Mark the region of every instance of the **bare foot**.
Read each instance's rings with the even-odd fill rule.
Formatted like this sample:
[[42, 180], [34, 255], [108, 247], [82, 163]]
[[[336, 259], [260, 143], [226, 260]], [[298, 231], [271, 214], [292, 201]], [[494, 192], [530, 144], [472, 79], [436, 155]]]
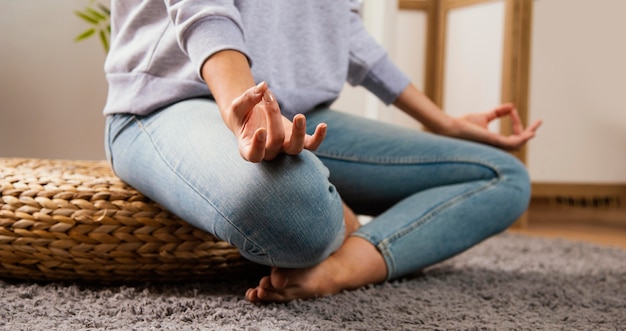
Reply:
[[273, 268], [270, 275], [262, 278], [256, 288], [249, 289], [246, 293], [246, 299], [253, 303], [270, 302], [286, 302], [298, 299], [306, 299], [332, 295], [344, 290], [355, 289], [370, 284], [378, 283], [384, 281], [387, 275], [387, 269], [383, 258], [379, 251], [369, 242], [359, 237], [348, 237], [339, 250], [317, 266], [303, 269], [287, 269]]

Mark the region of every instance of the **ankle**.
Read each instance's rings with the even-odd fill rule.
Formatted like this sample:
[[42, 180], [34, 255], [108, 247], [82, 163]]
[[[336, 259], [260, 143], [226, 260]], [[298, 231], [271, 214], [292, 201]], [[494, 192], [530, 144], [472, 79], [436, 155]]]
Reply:
[[387, 268], [383, 258], [379, 251], [371, 243], [360, 237], [352, 236], [348, 237], [339, 251], [329, 257], [325, 262], [332, 263], [335, 270], [332, 281], [340, 290], [347, 289], [355, 289], [367, 285], [383, 282], [387, 276]]

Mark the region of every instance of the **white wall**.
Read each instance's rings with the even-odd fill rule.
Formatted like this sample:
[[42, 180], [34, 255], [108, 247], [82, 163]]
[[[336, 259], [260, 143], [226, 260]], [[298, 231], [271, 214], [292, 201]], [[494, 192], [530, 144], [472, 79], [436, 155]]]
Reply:
[[[533, 182], [580, 183], [604, 184], [609, 183], [626, 183], [626, 104], [622, 99], [626, 86], [626, 21], [622, 17], [626, 9], [626, 1], [620, 0], [539, 0], [534, 2], [529, 115], [529, 122], [542, 118], [544, 123], [535, 139], [529, 144], [527, 162]], [[480, 111], [499, 103], [501, 66], [501, 43], [503, 23], [503, 1], [495, 1], [450, 11], [449, 17], [444, 94], [444, 109], [452, 114], [457, 115], [470, 111]], [[391, 54], [398, 64], [412, 75], [417, 74], [423, 76], [423, 70], [415, 66], [424, 60], [401, 55], [415, 52], [413, 45], [421, 43], [421, 35], [412, 35], [407, 28], [403, 34], [395, 33]], [[404, 9], [391, 24], [402, 27], [402, 17], [410, 17], [414, 24], [423, 25], [419, 12]], [[406, 125], [406, 121], [401, 118], [392, 120], [400, 125]]]
[[74, 43], [73, 38], [88, 27], [73, 14], [74, 9], [81, 9], [87, 4], [87, 0], [20, 0], [16, 1], [0, 1], [0, 88], [0, 157], [27, 157], [81, 159], [104, 159], [103, 136], [104, 118], [101, 113], [105, 100], [107, 88], [102, 68], [105, 55], [97, 39]]
[[[626, 107], [622, 97], [626, 88], [626, 45], [624, 41], [626, 0], [542, 0], [535, 1], [531, 70], [530, 120], [542, 118], [545, 124], [529, 146], [528, 163], [533, 182], [626, 183]], [[104, 53], [96, 39], [76, 44], [72, 39], [87, 26], [71, 13], [87, 4], [86, 0], [22, 0], [18, 1], [0, 1], [0, 95], [0, 157], [27, 157], [89, 159], [103, 159], [102, 135], [104, 119], [101, 114], [107, 89], [102, 70]], [[423, 55], [426, 21], [424, 13], [412, 11], [397, 11], [394, 1], [365, 0], [364, 19], [369, 31], [389, 49], [390, 55], [411, 76], [418, 87], [423, 87]], [[335, 107], [407, 126], [419, 127], [395, 109], [384, 107], [361, 88], [347, 88]], [[452, 30], [463, 31], [469, 14], [461, 11], [452, 22]], [[499, 25], [497, 17], [488, 20], [473, 19], [484, 27]], [[457, 100], [448, 94], [445, 101], [454, 111]], [[455, 43], [460, 53], [473, 50]], [[488, 103], [493, 97], [494, 89], [485, 93]], [[498, 9], [492, 5], [484, 13]]]
[[543, 182], [626, 183], [626, 103], [624, 97], [626, 90], [626, 29], [626, 0], [541, 0], [534, 3], [534, 26], [532, 47], [530, 109], [531, 120], [543, 118], [544, 124], [538, 137], [530, 144], [528, 164], [534, 181]]
[[[501, 103], [501, 85], [502, 78], [505, 2], [500, 0], [486, 3], [454, 9], [449, 12], [447, 29], [446, 50], [444, 62], [444, 86], [443, 107], [446, 112], [454, 116], [459, 116], [467, 113], [486, 111]], [[499, 131], [499, 120], [495, 120], [490, 125], [490, 130]]]

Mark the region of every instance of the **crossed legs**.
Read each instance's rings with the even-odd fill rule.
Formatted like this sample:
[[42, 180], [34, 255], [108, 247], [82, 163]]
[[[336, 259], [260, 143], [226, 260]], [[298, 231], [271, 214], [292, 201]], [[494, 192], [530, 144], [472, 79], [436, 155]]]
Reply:
[[[108, 153], [117, 174], [127, 182], [190, 223], [238, 247], [245, 257], [256, 262], [274, 267], [270, 275], [261, 279], [258, 286], [246, 292], [246, 298], [252, 302], [281, 301], [330, 295], [337, 292], [404, 276], [457, 254], [486, 238], [507, 228], [526, 208], [529, 198], [529, 180], [524, 167], [513, 157], [494, 148], [405, 129], [328, 110], [317, 111], [307, 116], [307, 126], [311, 128], [322, 122], [328, 123], [327, 138], [315, 154], [305, 151], [297, 156], [282, 156], [273, 161], [251, 164], [239, 156], [235, 139], [222, 122], [215, 104], [209, 100], [196, 99], [181, 102], [149, 116], [117, 115], [108, 119], [107, 139]], [[345, 205], [356, 213], [375, 216], [368, 224], [358, 227], [353, 214]]]
[[372, 221], [351, 233], [338, 250], [321, 263], [310, 268], [296, 269], [273, 268], [271, 275], [263, 278], [257, 287], [247, 291], [246, 298], [252, 302], [281, 301], [330, 295], [342, 291], [401, 277], [446, 259], [505, 229], [521, 215], [527, 206], [529, 198], [529, 180], [523, 165], [510, 155], [490, 147], [403, 129], [339, 113], [324, 110], [311, 114], [308, 118], [309, 123], [329, 122], [327, 138], [316, 154], [330, 170], [330, 178], [346, 203], [358, 213], [375, 216]]

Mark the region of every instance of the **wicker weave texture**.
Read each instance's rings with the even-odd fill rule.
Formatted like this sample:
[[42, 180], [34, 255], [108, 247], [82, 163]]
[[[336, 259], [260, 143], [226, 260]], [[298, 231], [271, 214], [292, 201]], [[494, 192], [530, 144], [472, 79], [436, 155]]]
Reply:
[[237, 249], [207, 233], [192, 227], [117, 178], [105, 161], [82, 161], [0, 158], [0, 277], [43, 280], [87, 280], [104, 281], [151, 280], [166, 281], [188, 279], [212, 279], [239, 276], [257, 267], [242, 258]]

